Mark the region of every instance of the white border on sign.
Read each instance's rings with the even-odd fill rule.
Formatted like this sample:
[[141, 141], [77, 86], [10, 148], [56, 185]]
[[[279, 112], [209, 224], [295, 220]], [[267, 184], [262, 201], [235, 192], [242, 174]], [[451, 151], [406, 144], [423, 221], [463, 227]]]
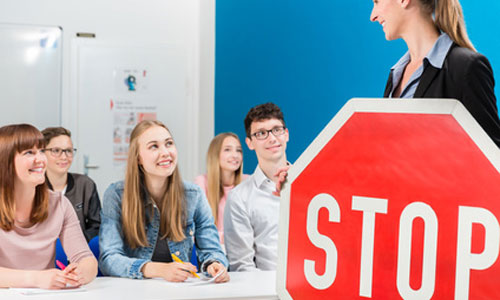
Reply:
[[307, 166], [319, 153], [354, 113], [359, 112], [424, 114], [443, 114], [452, 115], [496, 169], [500, 173], [500, 150], [463, 105], [459, 101], [452, 99], [398, 99], [376, 98], [354, 98], [348, 101], [300, 156], [288, 172], [288, 183], [283, 189], [281, 194], [279, 228], [278, 249], [278, 260], [276, 278], [276, 290], [280, 299], [293, 299], [286, 289], [286, 279], [288, 248], [288, 236], [290, 205], [290, 195], [293, 182]]

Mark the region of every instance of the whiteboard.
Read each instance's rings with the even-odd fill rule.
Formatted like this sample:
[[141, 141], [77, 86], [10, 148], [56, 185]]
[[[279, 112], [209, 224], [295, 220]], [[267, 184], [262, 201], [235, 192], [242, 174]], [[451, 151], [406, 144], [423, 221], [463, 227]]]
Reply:
[[49, 126], [60, 125], [61, 119], [61, 108], [62, 49], [62, 29], [58, 27], [5, 24], [0, 24], [0, 64], [1, 68], [0, 77], [0, 126], [13, 123], [30, 123], [41, 129]]

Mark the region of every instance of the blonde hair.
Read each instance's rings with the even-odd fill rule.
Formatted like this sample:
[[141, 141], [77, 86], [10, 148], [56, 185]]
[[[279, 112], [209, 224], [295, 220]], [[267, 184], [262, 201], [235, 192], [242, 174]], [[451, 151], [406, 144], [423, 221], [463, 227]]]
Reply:
[[[131, 248], [144, 247], [149, 246], [145, 229], [146, 221], [146, 217], [145, 206], [148, 199], [144, 199], [142, 190], [146, 188], [144, 183], [145, 175], [143, 170], [139, 163], [139, 146], [138, 139], [147, 129], [157, 126], [164, 128], [170, 132], [164, 124], [155, 120], [145, 120], [136, 125], [131, 134], [130, 139], [123, 197], [122, 202], [122, 221], [124, 237], [126, 241]], [[158, 206], [160, 213], [160, 233], [163, 238], [168, 238], [176, 242], [181, 241], [185, 238], [184, 230], [185, 224], [185, 201], [184, 188], [178, 167], [176, 167], [172, 174], [166, 179], [166, 190]]]
[[[224, 191], [222, 183], [220, 163], [220, 154], [224, 140], [228, 137], [232, 137], [239, 141], [239, 139], [237, 135], [231, 132], [225, 132], [217, 135], [211, 142], [208, 149], [207, 154], [207, 198], [213, 214], [216, 225], [218, 220], [218, 209], [221, 198], [224, 196]], [[242, 179], [243, 161], [239, 168], [235, 172], [234, 186], [238, 185]]]
[[[16, 177], [15, 164], [15, 155], [25, 150], [35, 147], [42, 150], [45, 146], [44, 138], [40, 131], [33, 126], [28, 124], [16, 124], [5, 126], [0, 128], [0, 167], [0, 205], [0, 229], [7, 231], [12, 230], [15, 220], [15, 212], [16, 210], [14, 198], [14, 181]], [[48, 207], [49, 197], [47, 184], [45, 183], [36, 186], [33, 205], [30, 214], [30, 222], [34, 224], [43, 222], [48, 218]]]
[[435, 24], [438, 28], [440, 30], [445, 33], [457, 44], [461, 47], [467, 48], [475, 52], [476, 50], [469, 38], [467, 33], [461, 5], [458, 0], [420, 0], [424, 9], [429, 13], [435, 12]]

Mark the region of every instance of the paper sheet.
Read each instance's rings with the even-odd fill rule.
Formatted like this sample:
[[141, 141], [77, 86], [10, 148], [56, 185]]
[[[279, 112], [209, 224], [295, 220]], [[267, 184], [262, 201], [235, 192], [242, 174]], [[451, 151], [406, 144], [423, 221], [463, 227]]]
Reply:
[[[205, 275], [201, 273], [196, 273], [201, 277], [199, 278], [193, 277], [189, 277], [188, 279], [183, 282], [173, 282], [165, 281], [166, 284], [177, 286], [192, 286], [209, 284], [215, 281], [223, 272], [223, 270], [221, 270], [221, 271], [214, 276], [215, 277], [210, 277]], [[156, 278], [154, 279], [165, 280], [162, 278]]]
[[54, 290], [35, 288], [10, 288], [10, 290], [14, 291], [20, 294], [27, 295], [51, 294], [67, 293], [80, 292], [84, 292], [87, 290], [83, 287], [79, 287], [77, 288], [69, 288]]

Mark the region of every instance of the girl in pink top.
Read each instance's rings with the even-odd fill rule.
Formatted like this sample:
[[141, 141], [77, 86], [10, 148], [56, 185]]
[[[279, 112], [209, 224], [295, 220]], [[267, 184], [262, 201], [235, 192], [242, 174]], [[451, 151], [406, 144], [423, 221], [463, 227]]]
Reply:
[[[77, 286], [88, 283], [94, 279], [97, 273], [97, 262], [89, 248], [81, 230], [77, 216], [69, 200], [59, 193], [50, 192], [45, 182], [46, 158], [44, 152], [44, 142], [42, 134], [33, 126], [26, 124], [4, 126], [0, 128], [0, 287], [36, 287], [50, 289], [57, 289], [64, 288], [68, 285]], [[55, 250], [55, 243], [58, 236], [71, 262], [63, 271], [54, 268]]]
[[199, 185], [205, 193], [211, 208], [219, 234], [220, 242], [224, 244], [223, 227], [223, 217], [227, 194], [233, 188], [249, 175], [242, 174], [243, 164], [242, 148], [238, 136], [230, 132], [218, 134], [211, 142], [207, 154], [207, 174], [196, 176], [195, 183]]

